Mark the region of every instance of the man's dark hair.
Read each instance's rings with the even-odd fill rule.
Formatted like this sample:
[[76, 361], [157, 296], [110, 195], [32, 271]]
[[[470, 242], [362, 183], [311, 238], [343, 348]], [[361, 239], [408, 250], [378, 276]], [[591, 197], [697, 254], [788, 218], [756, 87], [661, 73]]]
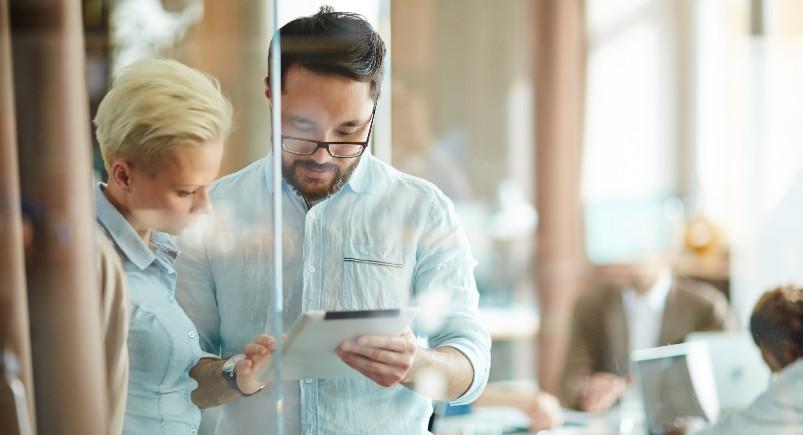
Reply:
[[754, 341], [770, 353], [784, 366], [793, 362], [799, 358], [803, 357], [803, 290], [793, 285], [778, 287], [763, 294], [755, 306], [750, 319], [750, 328]]
[[[311, 16], [298, 18], [281, 27], [279, 32], [281, 51], [281, 80], [283, 88], [287, 71], [292, 66], [300, 66], [320, 74], [338, 75], [362, 82], [369, 82], [371, 95], [374, 100], [378, 99], [384, 71], [384, 59], [386, 47], [379, 35], [365, 18], [358, 14], [334, 11], [331, 6], [322, 6], [318, 13]], [[272, 45], [268, 57], [268, 80], [270, 80]]]

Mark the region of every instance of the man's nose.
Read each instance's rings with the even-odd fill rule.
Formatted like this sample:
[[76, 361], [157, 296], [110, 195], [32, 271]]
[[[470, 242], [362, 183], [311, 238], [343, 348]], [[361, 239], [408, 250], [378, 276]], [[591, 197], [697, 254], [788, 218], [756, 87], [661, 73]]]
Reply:
[[311, 156], [312, 160], [319, 164], [329, 163], [332, 159], [332, 158], [327, 149], [323, 147], [319, 147]]

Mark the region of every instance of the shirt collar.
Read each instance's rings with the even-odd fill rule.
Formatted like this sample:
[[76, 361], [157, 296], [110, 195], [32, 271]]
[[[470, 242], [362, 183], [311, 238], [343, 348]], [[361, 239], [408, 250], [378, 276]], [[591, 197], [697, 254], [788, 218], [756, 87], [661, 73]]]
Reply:
[[[156, 255], [148, 248], [130, 224], [107, 198], [103, 192], [106, 186], [104, 183], [98, 183], [95, 190], [96, 208], [96, 217], [98, 222], [106, 231], [123, 254], [139, 268], [144, 270], [156, 259]], [[151, 231], [151, 244], [165, 254], [165, 260], [174, 260], [178, 253], [176, 246], [170, 237], [158, 231]]]
[[655, 310], [663, 310], [667, 297], [672, 285], [672, 280], [670, 272], [664, 270], [660, 275], [655, 284], [649, 289], [647, 293], [643, 295], [638, 293], [635, 289], [628, 287], [625, 292], [625, 298], [629, 299], [634, 302], [638, 300], [646, 303]]
[[[370, 194], [373, 190], [373, 175], [372, 166], [374, 158], [369, 149], [366, 149], [357, 165], [355, 169], [344, 186], [350, 188], [353, 192], [361, 194]], [[264, 160], [266, 183], [268, 187], [268, 193], [273, 193], [273, 153], [271, 152]], [[287, 183], [282, 177], [282, 185]]]

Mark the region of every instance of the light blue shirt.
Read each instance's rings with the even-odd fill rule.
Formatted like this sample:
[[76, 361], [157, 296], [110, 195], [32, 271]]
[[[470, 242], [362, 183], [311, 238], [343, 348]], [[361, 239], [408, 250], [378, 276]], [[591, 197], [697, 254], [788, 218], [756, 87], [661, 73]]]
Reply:
[[192, 403], [190, 396], [198, 383], [189, 376], [189, 371], [202, 355], [197, 330], [174, 298], [176, 274], [173, 265], [178, 253], [176, 246], [169, 235], [155, 231], [151, 231], [150, 246], [146, 246], [142, 239], [102, 192], [105, 187], [102, 183], [95, 187], [97, 222], [114, 243], [121, 257], [126, 276], [130, 300], [130, 325], [128, 341], [130, 368], [124, 434], [197, 434], [201, 411]]
[[[474, 261], [465, 235], [450, 201], [431, 183], [399, 172], [366, 152], [344, 188], [308, 209], [303, 199], [283, 180], [283, 330], [287, 330], [303, 310], [352, 310], [396, 308], [420, 303], [436, 310], [423, 309], [419, 316], [439, 326], [428, 333], [430, 347], [450, 346], [459, 350], [470, 360], [475, 373], [470, 387], [456, 403], [469, 403], [479, 395], [487, 381], [490, 355], [490, 337], [478, 322], [478, 295], [473, 275]], [[201, 240], [182, 239], [182, 256], [177, 263], [179, 301], [198, 327], [205, 350], [227, 356], [238, 353], [256, 334], [271, 330], [272, 282], [272, 159], [271, 155], [215, 183], [210, 195], [220, 221], [216, 230]], [[364, 377], [344, 379], [312, 379], [285, 383], [284, 417], [287, 434], [424, 434], [432, 409], [431, 400], [401, 385], [385, 388]], [[268, 388], [258, 395], [239, 399], [224, 405], [216, 433], [272, 434], [274, 416], [273, 391]]]
[[803, 435], [803, 358], [799, 358], [796, 362], [789, 365], [781, 371], [770, 387], [743, 410], [726, 415], [711, 427], [695, 433], [697, 435]]

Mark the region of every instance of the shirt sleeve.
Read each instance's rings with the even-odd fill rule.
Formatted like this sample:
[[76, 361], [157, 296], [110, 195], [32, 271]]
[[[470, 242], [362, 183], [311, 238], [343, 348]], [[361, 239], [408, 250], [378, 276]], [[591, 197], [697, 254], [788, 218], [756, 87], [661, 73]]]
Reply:
[[177, 274], [176, 293], [176, 299], [197, 328], [199, 335], [201, 347], [204, 352], [200, 358], [220, 358], [221, 351], [220, 332], [220, 321], [214, 280], [205, 243], [187, 243], [180, 240], [181, 253], [178, 257], [175, 266]]
[[[433, 320], [420, 317], [434, 317], [440, 319], [439, 325], [429, 332], [429, 343], [432, 348], [451, 347], [463, 353], [473, 367], [473, 379], [469, 388], [454, 404], [466, 404], [476, 399], [485, 387], [489, 375], [491, 339], [488, 333], [478, 320], [478, 293], [473, 273], [476, 262], [472, 256], [466, 235], [456, 216], [451, 202], [440, 192], [436, 192], [427, 217], [424, 230], [417, 249], [413, 285], [414, 293], [420, 304], [425, 305], [419, 317], [419, 327]], [[445, 307], [441, 313], [433, 313], [428, 303]]]
[[779, 378], [771, 385], [769, 389], [756, 398], [749, 406], [739, 411], [724, 416], [715, 424], [700, 431], [694, 432], [693, 435], [750, 435], [754, 434], [775, 435], [798, 434], [803, 426], [803, 415], [800, 411], [801, 395], [799, 382], [791, 382], [787, 379]]

